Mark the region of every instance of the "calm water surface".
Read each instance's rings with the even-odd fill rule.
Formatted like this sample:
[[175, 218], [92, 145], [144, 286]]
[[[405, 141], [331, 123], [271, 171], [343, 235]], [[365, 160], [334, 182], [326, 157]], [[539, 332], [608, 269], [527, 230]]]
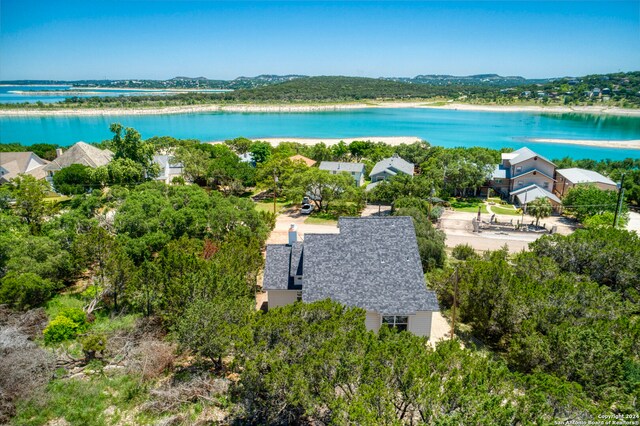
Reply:
[[0, 143], [19, 142], [26, 144], [42, 142], [70, 145], [78, 141], [94, 142], [110, 139], [109, 125], [114, 122], [136, 128], [144, 138], [166, 135], [182, 138], [195, 138], [203, 141], [222, 140], [243, 136], [251, 138], [271, 137], [348, 138], [363, 136], [417, 136], [433, 144], [448, 147], [465, 146], [479, 146], [495, 148], [507, 147], [518, 148], [526, 145], [543, 155], [552, 158], [565, 157], [601, 159], [640, 158], [640, 150], [632, 150], [537, 143], [529, 142], [528, 138], [624, 140], [640, 139], [640, 118], [603, 116], [580, 114], [550, 114], [483, 112], [408, 108], [404, 109], [370, 109], [330, 112], [288, 113], [229, 113], [225, 112], [138, 116], [44, 117], [0, 117]]

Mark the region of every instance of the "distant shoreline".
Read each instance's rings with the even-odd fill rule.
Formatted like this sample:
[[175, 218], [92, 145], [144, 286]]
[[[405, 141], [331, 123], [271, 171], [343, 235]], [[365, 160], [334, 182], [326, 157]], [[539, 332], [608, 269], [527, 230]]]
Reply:
[[[292, 142], [307, 145], [314, 145], [320, 143], [324, 143], [328, 146], [336, 145], [342, 141], [348, 144], [354, 141], [362, 141], [383, 142], [389, 145], [394, 146], [405, 144], [410, 144], [423, 140], [419, 137], [415, 136], [363, 136], [359, 137], [339, 138], [310, 138], [288, 137], [251, 138], [252, 141], [258, 141], [270, 143], [271, 145], [276, 146], [283, 142]], [[225, 141], [207, 141], [206, 143], [213, 144], [222, 143]]]
[[566, 144], [572, 145], [589, 146], [622, 149], [640, 150], [640, 140], [584, 140], [564, 139], [542, 138], [526, 138], [526, 142], [539, 143]]
[[26, 109], [14, 108], [0, 109], [0, 117], [51, 116], [94, 116], [183, 114], [213, 112], [234, 112], [295, 113], [350, 110], [374, 108], [413, 108], [506, 113], [513, 112], [566, 114], [568, 113], [640, 117], [640, 109], [628, 109], [604, 106], [575, 106], [481, 105], [454, 103], [432, 103], [424, 102], [388, 102], [366, 103], [361, 102], [326, 104], [245, 104], [223, 105], [219, 104], [137, 108], [65, 108], [52, 109], [42, 108]]

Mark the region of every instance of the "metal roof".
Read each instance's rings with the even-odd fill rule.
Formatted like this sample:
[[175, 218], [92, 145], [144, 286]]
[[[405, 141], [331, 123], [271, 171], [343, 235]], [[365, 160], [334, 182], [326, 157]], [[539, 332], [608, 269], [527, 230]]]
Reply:
[[362, 163], [337, 162], [325, 161], [321, 161], [319, 168], [322, 170], [341, 172], [358, 172], [363, 173], [365, 165]]
[[561, 200], [556, 196], [550, 192], [534, 184], [511, 192], [510, 195], [515, 196], [521, 204], [527, 204], [536, 199], [539, 198], [545, 197], [550, 199], [557, 203], [561, 204]]
[[580, 183], [601, 183], [616, 186], [616, 182], [608, 178], [597, 172], [589, 170], [578, 168], [570, 168], [566, 169], [558, 169], [557, 173], [561, 175], [571, 182], [575, 184]]
[[524, 147], [512, 152], [511, 154], [517, 154], [517, 156], [512, 157], [510, 160], [510, 164], [513, 165], [520, 163], [532, 158], [537, 157], [550, 163], [551, 164], [555, 164], [546, 158], [538, 154], [526, 147]]

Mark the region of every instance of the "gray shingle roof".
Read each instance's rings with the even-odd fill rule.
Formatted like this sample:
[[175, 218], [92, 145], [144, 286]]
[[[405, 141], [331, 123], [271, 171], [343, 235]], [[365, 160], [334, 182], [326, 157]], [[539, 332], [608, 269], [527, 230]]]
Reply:
[[566, 169], [561, 169], [557, 170], [557, 173], [565, 177], [566, 179], [575, 184], [578, 183], [601, 183], [611, 185], [616, 185], [616, 183], [610, 179], [597, 172], [589, 170], [577, 168], [570, 168]]
[[413, 176], [414, 172], [414, 164], [407, 161], [403, 159], [396, 154], [392, 155], [394, 156], [382, 160], [377, 163], [373, 168], [369, 176], [375, 175], [389, 169], [395, 173], [400, 172]]
[[266, 260], [263, 281], [263, 290], [287, 290], [300, 289], [300, 285], [295, 285], [290, 274], [292, 247], [287, 245], [267, 245], [266, 252]]
[[409, 315], [419, 311], [439, 311], [435, 293], [426, 289], [413, 223], [410, 217], [367, 218], [339, 218], [340, 234], [306, 234], [304, 243], [296, 243], [293, 247], [282, 245], [267, 245], [267, 257], [263, 286], [265, 290], [292, 289], [291, 273], [299, 268], [301, 259], [303, 276], [302, 296], [305, 303], [329, 298], [346, 305], [358, 307], [383, 314], [396, 315]]
[[339, 162], [321, 161], [319, 168], [322, 170], [341, 172], [357, 172], [364, 173], [364, 164], [360, 163]]

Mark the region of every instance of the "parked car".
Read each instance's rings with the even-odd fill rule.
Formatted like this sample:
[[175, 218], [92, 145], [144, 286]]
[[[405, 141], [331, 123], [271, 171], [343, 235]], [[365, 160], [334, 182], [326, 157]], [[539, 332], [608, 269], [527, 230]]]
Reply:
[[307, 215], [312, 213], [314, 210], [314, 206], [310, 204], [303, 204], [299, 213]]

